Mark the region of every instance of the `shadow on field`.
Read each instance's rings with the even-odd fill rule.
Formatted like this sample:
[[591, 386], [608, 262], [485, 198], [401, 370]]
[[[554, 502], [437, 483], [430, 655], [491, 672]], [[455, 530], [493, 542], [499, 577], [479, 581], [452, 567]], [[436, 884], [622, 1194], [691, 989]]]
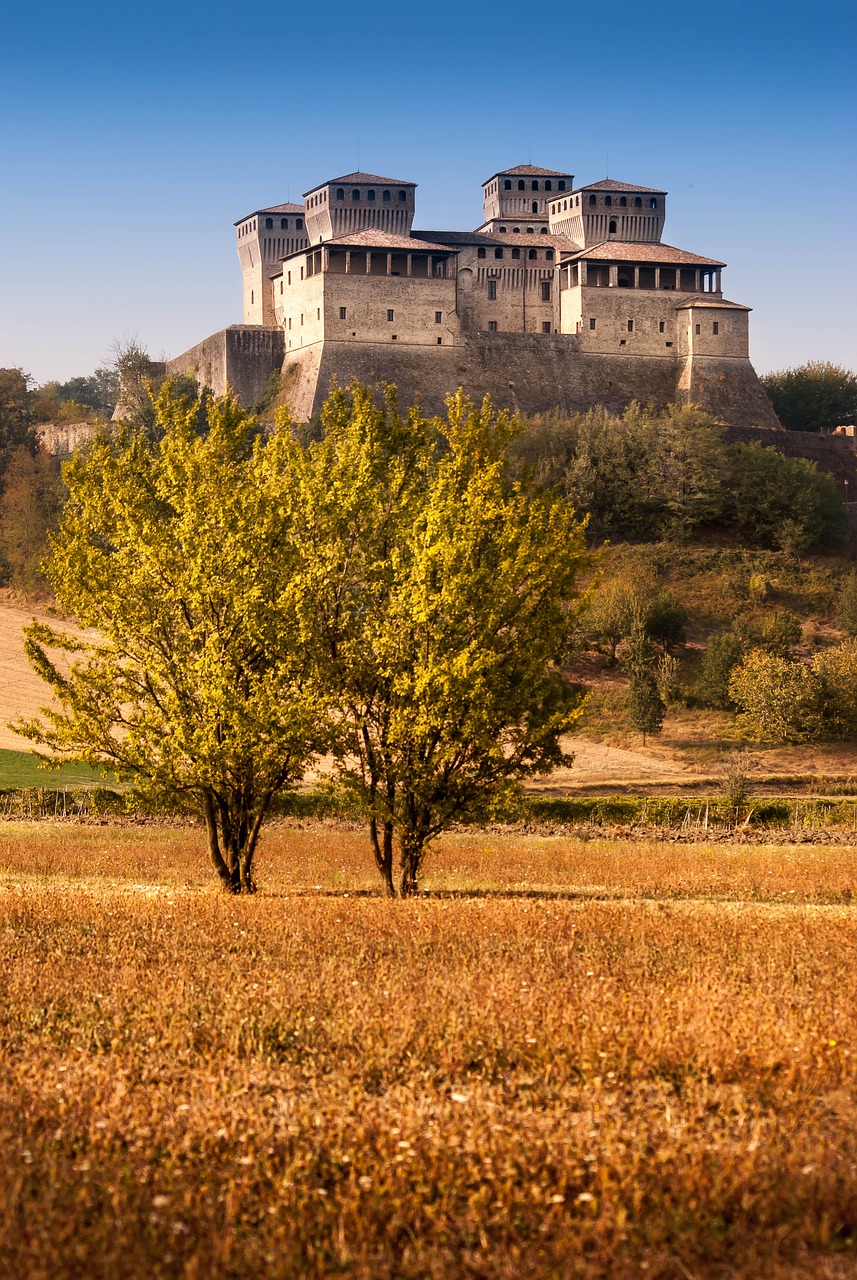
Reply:
[[[409, 900], [415, 901], [436, 900], [492, 899], [525, 899], [576, 900], [589, 898], [591, 894], [581, 890], [545, 889], [437, 889], [421, 890]], [[306, 888], [264, 895], [276, 897], [350, 898], [387, 899], [386, 893], [380, 889], [359, 889], [351, 890], [341, 889]]]

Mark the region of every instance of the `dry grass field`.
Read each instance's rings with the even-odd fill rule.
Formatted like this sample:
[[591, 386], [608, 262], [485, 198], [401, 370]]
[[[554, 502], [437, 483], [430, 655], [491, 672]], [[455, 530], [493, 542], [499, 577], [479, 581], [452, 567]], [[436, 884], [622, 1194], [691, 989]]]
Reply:
[[845, 1277], [857, 1274], [857, 916], [850, 902], [857, 872], [852, 848], [676, 846], [462, 835], [446, 839], [429, 869], [424, 899], [391, 903], [377, 896], [362, 833], [332, 826], [275, 828], [265, 840], [256, 898], [232, 901], [216, 893], [193, 829], [4, 824], [0, 829], [0, 1147], [0, 1276], [7, 1277], [485, 1277]]

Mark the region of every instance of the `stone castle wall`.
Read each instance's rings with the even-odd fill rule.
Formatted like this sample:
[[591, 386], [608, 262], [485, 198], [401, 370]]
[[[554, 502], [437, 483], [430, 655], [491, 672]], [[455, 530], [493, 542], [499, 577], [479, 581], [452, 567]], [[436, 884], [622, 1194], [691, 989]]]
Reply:
[[283, 332], [280, 328], [257, 326], [233, 325], [211, 336], [166, 364], [167, 376], [174, 377], [192, 374], [200, 386], [208, 387], [217, 395], [224, 395], [229, 388], [247, 406], [261, 400], [272, 373], [282, 369], [284, 351]]

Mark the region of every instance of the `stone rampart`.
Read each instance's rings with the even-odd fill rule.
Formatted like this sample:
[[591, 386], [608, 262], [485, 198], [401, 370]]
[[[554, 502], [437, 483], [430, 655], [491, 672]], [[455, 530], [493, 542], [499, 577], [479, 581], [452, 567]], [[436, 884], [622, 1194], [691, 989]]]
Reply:
[[211, 336], [166, 364], [167, 376], [174, 377], [192, 373], [199, 385], [207, 387], [217, 395], [224, 395], [228, 387], [246, 406], [261, 400], [272, 373], [281, 369], [283, 363], [284, 347], [282, 330], [276, 327], [233, 325]]

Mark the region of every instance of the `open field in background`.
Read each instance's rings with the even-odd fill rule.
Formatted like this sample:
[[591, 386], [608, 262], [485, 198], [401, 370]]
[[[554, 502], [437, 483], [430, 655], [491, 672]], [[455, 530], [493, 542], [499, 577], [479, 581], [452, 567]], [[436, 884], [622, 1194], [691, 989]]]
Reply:
[[215, 892], [199, 829], [87, 827], [7, 823], [0, 827], [0, 1145], [0, 1276], [178, 1276], [541, 1277], [843, 1277], [857, 1272], [857, 912], [850, 904], [857, 871], [852, 847], [675, 845], [458, 835], [446, 839], [429, 865], [424, 899], [391, 903], [378, 897], [364, 833], [330, 825], [277, 827], [264, 838], [256, 898], [228, 899]]

